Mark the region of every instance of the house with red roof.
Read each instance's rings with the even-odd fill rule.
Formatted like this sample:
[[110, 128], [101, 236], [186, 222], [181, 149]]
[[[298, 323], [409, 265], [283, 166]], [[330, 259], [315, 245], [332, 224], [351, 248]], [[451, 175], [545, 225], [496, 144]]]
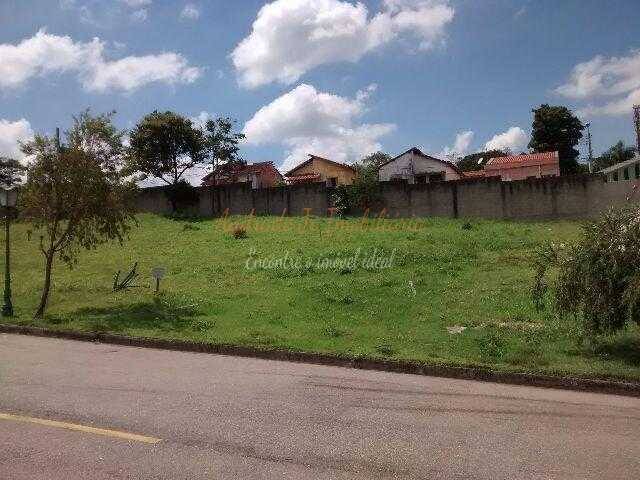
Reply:
[[273, 163], [268, 161], [250, 164], [239, 164], [235, 163], [230, 165], [227, 164], [218, 166], [214, 171], [205, 176], [202, 180], [202, 186], [208, 186], [228, 185], [230, 184], [251, 182], [253, 189], [272, 187], [284, 181], [282, 176]]
[[497, 157], [490, 159], [484, 167], [484, 177], [498, 176], [504, 181], [522, 180], [529, 178], [539, 178], [556, 176], [560, 176], [559, 159], [558, 151], [548, 152]]
[[462, 179], [464, 175], [453, 162], [442, 160], [424, 153], [417, 148], [413, 147], [380, 166], [378, 172], [379, 181], [383, 182], [397, 180], [405, 181], [411, 184], [421, 184], [448, 181]]

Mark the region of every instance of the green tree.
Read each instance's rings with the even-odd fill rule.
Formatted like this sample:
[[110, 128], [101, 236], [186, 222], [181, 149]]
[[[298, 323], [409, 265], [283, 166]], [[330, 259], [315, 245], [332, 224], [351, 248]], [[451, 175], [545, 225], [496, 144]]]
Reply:
[[558, 151], [561, 174], [573, 174], [580, 171], [578, 161], [579, 152], [576, 148], [583, 136], [582, 132], [585, 127], [581, 122], [570, 110], [563, 106], [552, 106], [545, 104], [533, 110], [534, 116], [532, 127], [532, 136], [529, 146], [534, 152], [541, 152]]
[[130, 142], [127, 172], [141, 174], [140, 181], [152, 176], [169, 185], [169, 197], [174, 213], [177, 208], [176, 192], [178, 188], [178, 184], [186, 172], [195, 167], [204, 165], [206, 161], [206, 142], [204, 133], [193, 125], [192, 121], [182, 116], [170, 111], [162, 113], [155, 111], [143, 118], [133, 130], [130, 135]]
[[[488, 151], [480, 152], [467, 155], [457, 162], [457, 167], [462, 171], [477, 171], [482, 170], [488, 161], [492, 158], [507, 156], [510, 152], [503, 150], [490, 150]], [[480, 159], [484, 160], [479, 163]]]
[[377, 170], [384, 164], [393, 159], [389, 154], [379, 151], [371, 154], [365, 157], [359, 162], [354, 165], [357, 169], [371, 168]]
[[336, 189], [335, 200], [335, 204], [341, 214], [347, 214], [352, 213], [358, 209], [366, 209], [375, 206], [381, 199], [381, 189], [378, 177], [379, 167], [393, 158], [384, 152], [376, 152], [369, 155], [353, 165], [357, 172], [357, 176], [354, 180], [352, 185], [346, 185], [340, 186]]
[[130, 181], [125, 181], [121, 167], [123, 149], [121, 144], [122, 132], [118, 132], [111, 123], [112, 114], [93, 116], [86, 112], [74, 118], [74, 123], [70, 131], [66, 133], [67, 144], [61, 148], [55, 139], [37, 134], [33, 140], [22, 145], [23, 152], [33, 158], [27, 168], [27, 177], [21, 196], [21, 212], [40, 234], [40, 250], [45, 260], [44, 283], [40, 301], [35, 316], [40, 317], [44, 316], [49, 297], [54, 260], [57, 256], [71, 267], [77, 262], [78, 252], [82, 249], [92, 249], [104, 242], [114, 239], [122, 243], [133, 221], [135, 185]]
[[0, 184], [7, 187], [12, 187], [20, 183], [26, 169], [21, 163], [14, 159], [0, 156]]
[[240, 144], [245, 138], [244, 134], [240, 132], [234, 132], [235, 121], [227, 117], [220, 117], [214, 120], [207, 120], [205, 127], [205, 131], [206, 153], [208, 161], [213, 169], [214, 181], [216, 175], [222, 167], [232, 167], [245, 164], [246, 163], [239, 154]]
[[593, 163], [593, 170], [597, 172], [603, 169], [611, 166], [632, 159], [636, 153], [635, 147], [628, 146], [621, 140], [611, 147], [599, 157], [596, 158]]

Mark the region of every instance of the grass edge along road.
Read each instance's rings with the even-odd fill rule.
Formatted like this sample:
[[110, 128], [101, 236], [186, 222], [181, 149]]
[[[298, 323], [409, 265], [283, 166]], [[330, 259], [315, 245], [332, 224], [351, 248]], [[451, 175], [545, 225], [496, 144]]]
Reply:
[[[42, 282], [42, 259], [37, 250], [37, 234], [24, 224], [16, 225], [13, 232], [13, 292], [18, 316], [7, 323], [86, 332], [107, 332], [137, 337], [192, 340], [198, 342], [334, 354], [357, 358], [388, 359], [438, 365], [480, 367], [501, 371], [640, 380], [639, 334], [632, 326], [622, 334], [587, 345], [582, 339], [576, 319], [558, 319], [549, 308], [543, 313], [535, 312], [530, 294], [533, 271], [530, 262], [532, 252], [542, 241], [572, 241], [580, 231], [577, 222], [516, 222], [477, 220], [426, 219], [400, 220], [249, 217], [194, 221], [179, 221], [151, 215], [139, 215], [139, 224], [123, 247], [113, 243], [80, 255], [79, 263], [72, 271], [58, 261], [49, 312], [43, 321], [31, 320]], [[127, 271], [138, 261], [140, 276], [132, 289], [117, 293], [111, 292], [115, 271]], [[167, 267], [161, 294], [155, 296], [150, 271], [155, 266]], [[240, 224], [246, 231], [246, 238], [235, 239], [231, 231]]]

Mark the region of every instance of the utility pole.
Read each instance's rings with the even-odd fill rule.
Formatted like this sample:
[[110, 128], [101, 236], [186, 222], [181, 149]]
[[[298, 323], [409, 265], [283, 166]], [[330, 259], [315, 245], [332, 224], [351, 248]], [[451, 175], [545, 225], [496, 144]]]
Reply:
[[640, 105], [634, 105], [633, 110], [634, 108], [634, 119], [636, 134], [637, 146], [636, 144], [637, 151], [636, 149], [638, 155], [640, 155]]
[[586, 123], [587, 135], [588, 157], [589, 173], [592, 173], [593, 169], [593, 160], [592, 139], [590, 129], [590, 123]]

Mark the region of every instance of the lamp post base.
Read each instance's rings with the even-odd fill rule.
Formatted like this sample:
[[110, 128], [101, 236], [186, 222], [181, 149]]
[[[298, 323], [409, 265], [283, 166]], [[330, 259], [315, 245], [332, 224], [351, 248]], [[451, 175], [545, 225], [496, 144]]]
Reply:
[[12, 317], [14, 313], [12, 304], [11, 295], [10, 255], [10, 228], [11, 212], [7, 209], [5, 219], [5, 273], [4, 296], [4, 304], [2, 308], [2, 317]]

